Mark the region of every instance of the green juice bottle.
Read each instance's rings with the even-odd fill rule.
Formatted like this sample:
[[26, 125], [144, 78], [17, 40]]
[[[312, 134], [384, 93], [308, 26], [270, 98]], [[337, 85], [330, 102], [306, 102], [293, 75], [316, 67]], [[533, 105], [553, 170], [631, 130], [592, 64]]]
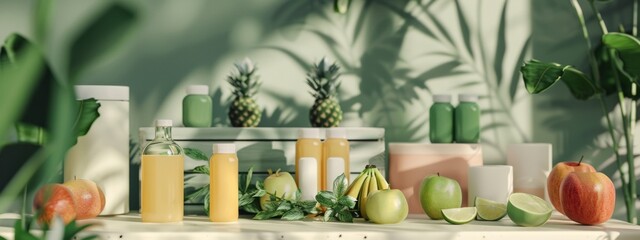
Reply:
[[455, 110], [455, 141], [458, 143], [478, 143], [480, 136], [480, 109], [477, 103], [478, 99], [478, 95], [464, 94], [459, 94], [459, 103]]
[[211, 127], [212, 121], [212, 100], [209, 96], [209, 87], [205, 85], [192, 85], [187, 88], [187, 96], [185, 96], [182, 103], [183, 123], [185, 127]]
[[429, 135], [431, 143], [452, 143], [454, 139], [454, 106], [450, 103], [451, 99], [451, 95], [437, 94], [432, 96], [434, 102], [429, 111], [429, 123], [430, 131]]

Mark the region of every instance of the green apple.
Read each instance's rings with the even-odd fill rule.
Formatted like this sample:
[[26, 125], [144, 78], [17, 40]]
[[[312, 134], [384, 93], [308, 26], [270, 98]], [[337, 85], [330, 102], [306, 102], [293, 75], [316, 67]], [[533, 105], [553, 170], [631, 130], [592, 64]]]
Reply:
[[393, 224], [402, 222], [408, 215], [408, 204], [404, 195], [400, 190], [394, 189], [386, 189], [384, 190], [380, 190], [373, 193], [368, 196], [366, 204], [366, 212], [370, 221], [379, 224]]
[[443, 216], [440, 210], [452, 208], [460, 208], [462, 203], [462, 192], [459, 183], [455, 180], [442, 176], [438, 175], [427, 176], [422, 182], [420, 189], [420, 199], [421, 205], [425, 213], [432, 219], [436, 220], [443, 219]]
[[280, 168], [274, 173], [269, 169], [269, 175], [264, 181], [264, 190], [270, 194], [266, 194], [260, 198], [260, 204], [262, 209], [266, 211], [266, 204], [269, 200], [271, 194], [273, 194], [279, 197], [290, 200], [294, 200], [298, 189], [296, 184], [292, 176], [287, 172], [280, 172]]

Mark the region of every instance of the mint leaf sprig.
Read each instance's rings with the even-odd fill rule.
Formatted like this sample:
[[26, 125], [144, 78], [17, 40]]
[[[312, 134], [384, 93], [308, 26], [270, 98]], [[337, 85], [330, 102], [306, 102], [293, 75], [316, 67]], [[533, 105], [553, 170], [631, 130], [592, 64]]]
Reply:
[[349, 222], [353, 222], [353, 218], [352, 211], [356, 204], [356, 200], [352, 197], [344, 194], [348, 186], [348, 182], [343, 173], [334, 180], [333, 185], [334, 192], [328, 191], [322, 191], [317, 194], [315, 198], [320, 205], [326, 208], [326, 211], [324, 212], [323, 221], [332, 221]]
[[269, 193], [264, 190], [264, 184], [260, 181], [256, 181], [256, 187], [258, 191], [254, 196], [254, 198], [259, 198], [268, 194], [269, 200], [265, 206], [265, 210], [259, 212], [252, 218], [255, 220], [265, 220], [278, 217], [283, 220], [300, 220], [304, 219], [306, 215], [318, 213], [316, 207], [316, 201], [310, 200], [301, 200], [302, 195], [300, 190], [298, 189], [296, 193], [296, 198], [293, 200], [289, 200], [277, 195], [277, 193]]

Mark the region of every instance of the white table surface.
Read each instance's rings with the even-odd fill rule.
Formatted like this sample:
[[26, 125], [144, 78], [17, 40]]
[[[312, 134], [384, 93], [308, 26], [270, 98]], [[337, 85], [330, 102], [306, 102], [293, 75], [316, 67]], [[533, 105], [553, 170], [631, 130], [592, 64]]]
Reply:
[[[541, 227], [518, 227], [507, 218], [496, 222], [476, 221], [463, 225], [451, 225], [444, 221], [429, 220], [425, 215], [411, 215], [403, 223], [390, 225], [381, 225], [365, 222], [361, 219], [357, 219], [355, 223], [345, 223], [312, 221], [250, 220], [249, 216], [243, 217], [236, 223], [226, 224], [217, 224], [209, 222], [208, 218], [204, 216], [187, 216], [182, 223], [166, 224], [141, 223], [138, 214], [131, 214], [111, 217], [102, 217], [95, 219], [79, 221], [81, 224], [92, 223], [96, 225], [81, 233], [80, 237], [95, 233], [102, 239], [364, 239], [368, 240], [381, 239], [513, 239], [521, 240], [528, 239], [578, 239], [582, 240], [593, 239], [640, 239], [640, 226], [633, 225], [617, 220], [611, 220], [605, 224], [594, 226], [585, 226], [577, 224], [558, 214], [554, 214], [551, 220]], [[0, 235], [5, 237], [12, 238], [12, 231], [13, 220], [5, 215], [0, 217]]]

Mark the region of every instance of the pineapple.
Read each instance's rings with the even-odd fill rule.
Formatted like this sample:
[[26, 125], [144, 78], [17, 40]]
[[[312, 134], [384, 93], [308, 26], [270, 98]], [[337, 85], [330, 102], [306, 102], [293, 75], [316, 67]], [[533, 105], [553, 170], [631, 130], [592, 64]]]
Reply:
[[237, 71], [233, 71], [229, 76], [227, 80], [233, 87], [233, 92], [234, 98], [229, 108], [228, 117], [233, 127], [256, 127], [260, 123], [262, 112], [253, 97], [256, 93], [260, 85], [258, 78], [255, 74], [257, 68], [255, 66], [249, 58], [246, 58], [242, 61], [234, 64]]
[[336, 96], [341, 83], [338, 78], [340, 75], [338, 66], [334, 63], [332, 63], [325, 57], [312, 67], [311, 71], [307, 74], [307, 83], [312, 89], [311, 94], [315, 99], [314, 104], [310, 110], [309, 116], [312, 127], [337, 127], [342, 120], [342, 112]]

